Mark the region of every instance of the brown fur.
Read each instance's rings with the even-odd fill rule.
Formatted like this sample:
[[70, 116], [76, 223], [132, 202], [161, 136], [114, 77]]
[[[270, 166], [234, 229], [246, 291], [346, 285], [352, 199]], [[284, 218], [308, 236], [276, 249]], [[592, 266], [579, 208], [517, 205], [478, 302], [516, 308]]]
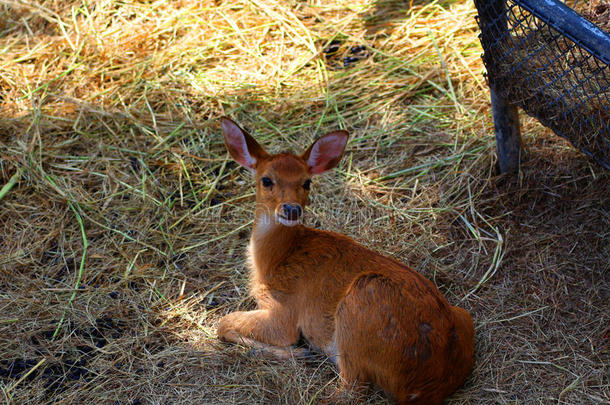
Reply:
[[[320, 147], [321, 153], [311, 152], [313, 145], [301, 156], [287, 154], [269, 155], [246, 133], [230, 120], [222, 119], [228, 149], [236, 160], [255, 170], [257, 207], [249, 251], [252, 271], [251, 291], [258, 304], [258, 310], [232, 313], [221, 319], [217, 335], [223, 340], [269, 350], [277, 355], [288, 356], [301, 335], [337, 362], [345, 385], [373, 383], [381, 387], [399, 404], [439, 404], [463, 382], [472, 370], [474, 359], [474, 329], [472, 319], [466, 310], [450, 305], [434, 284], [407, 266], [367, 249], [346, 236], [331, 232], [311, 229], [301, 225], [286, 226], [276, 221], [283, 203], [306, 205], [308, 194], [303, 185], [312, 175], [332, 168], [340, 159], [348, 133], [334, 132], [323, 138], [330, 146]], [[246, 151], [235, 142], [241, 132], [245, 139]], [[273, 180], [273, 187], [262, 186], [263, 176]]]

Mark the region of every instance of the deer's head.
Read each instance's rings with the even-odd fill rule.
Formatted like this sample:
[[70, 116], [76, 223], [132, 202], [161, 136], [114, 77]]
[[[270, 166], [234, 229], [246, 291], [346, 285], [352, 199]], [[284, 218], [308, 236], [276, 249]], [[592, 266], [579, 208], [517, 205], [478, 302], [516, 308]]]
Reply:
[[348, 138], [348, 132], [341, 130], [328, 133], [317, 140], [301, 155], [296, 155], [288, 153], [269, 154], [259, 145], [255, 139], [229, 118], [222, 117], [222, 126], [226, 147], [235, 161], [253, 172], [256, 182], [257, 215], [265, 215], [266, 220], [276, 222], [286, 226], [293, 226], [298, 224], [307, 203], [312, 176], [326, 172], [336, 166], [342, 157]]

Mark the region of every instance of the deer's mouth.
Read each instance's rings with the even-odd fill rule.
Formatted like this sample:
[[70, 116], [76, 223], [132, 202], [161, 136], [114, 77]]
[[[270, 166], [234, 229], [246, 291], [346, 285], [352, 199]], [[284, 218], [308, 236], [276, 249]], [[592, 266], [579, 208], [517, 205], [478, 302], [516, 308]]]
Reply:
[[276, 217], [278, 221], [279, 222], [283, 225], [291, 227], [296, 225], [300, 223], [299, 219], [290, 219], [282, 215], [278, 214], [276, 214]]

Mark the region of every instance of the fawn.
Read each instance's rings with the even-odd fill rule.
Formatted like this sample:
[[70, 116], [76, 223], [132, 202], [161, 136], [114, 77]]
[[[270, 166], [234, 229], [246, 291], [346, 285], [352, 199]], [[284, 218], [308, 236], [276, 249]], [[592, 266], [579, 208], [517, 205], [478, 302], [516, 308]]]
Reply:
[[334, 168], [342, 157], [349, 135], [343, 130], [328, 133], [316, 141], [300, 156], [287, 153], [270, 155], [246, 132], [230, 119], [221, 118], [226, 147], [235, 161], [253, 171], [256, 181], [256, 210], [248, 254], [251, 268], [251, 292], [257, 303], [257, 310], [231, 313], [220, 319], [217, 333], [221, 340], [266, 350], [283, 357], [293, 352], [291, 348], [302, 336], [314, 347], [324, 352], [338, 365], [344, 386], [373, 383], [381, 387], [389, 397], [401, 404], [438, 404], [462, 384], [471, 371], [474, 363], [474, 322], [466, 310], [451, 305], [434, 284], [412, 269], [392, 259], [370, 250], [344, 235], [305, 227], [299, 221], [307, 202], [312, 175], [320, 174]]

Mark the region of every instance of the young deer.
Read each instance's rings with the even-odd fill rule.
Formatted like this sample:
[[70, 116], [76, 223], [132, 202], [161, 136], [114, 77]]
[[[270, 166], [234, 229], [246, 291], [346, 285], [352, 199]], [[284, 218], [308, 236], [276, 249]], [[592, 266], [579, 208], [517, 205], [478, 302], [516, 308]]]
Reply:
[[314, 347], [321, 350], [337, 363], [344, 385], [375, 383], [400, 404], [441, 404], [444, 398], [462, 384], [471, 371], [474, 363], [474, 330], [472, 318], [466, 310], [451, 305], [434, 284], [409, 267], [366, 248], [344, 235], [304, 227], [299, 221], [308, 200], [311, 176], [330, 170], [339, 163], [348, 139], [347, 131], [331, 132], [317, 140], [301, 156], [285, 153], [270, 155], [253, 138], [229, 118], [221, 118], [226, 147], [235, 161], [253, 171], [256, 181], [256, 209], [249, 249], [251, 273], [251, 292], [258, 305], [258, 310], [231, 313], [221, 319], [217, 333], [221, 340], [268, 350], [278, 355], [289, 353], [301, 335]]

